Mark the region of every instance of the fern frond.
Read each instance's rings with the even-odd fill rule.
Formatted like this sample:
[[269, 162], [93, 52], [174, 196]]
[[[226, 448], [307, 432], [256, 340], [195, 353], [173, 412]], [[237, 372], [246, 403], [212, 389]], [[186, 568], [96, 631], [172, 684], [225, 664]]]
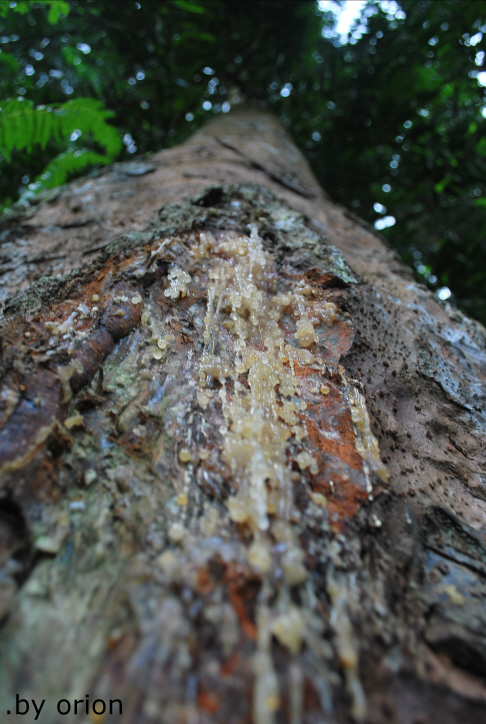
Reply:
[[121, 151], [122, 145], [119, 133], [115, 127], [109, 125], [106, 121], [114, 116], [113, 112], [105, 108], [102, 102], [91, 98], [78, 98], [64, 103], [62, 109], [63, 116], [61, 126], [66, 135], [71, 134], [73, 130], [78, 129], [84, 134], [91, 133], [94, 141], [105, 148], [107, 156], [113, 158]]
[[38, 142], [42, 150], [46, 147], [51, 135], [51, 130], [49, 120], [51, 113], [48, 112], [44, 113], [39, 113], [37, 116], [37, 134]]
[[37, 177], [21, 195], [19, 202], [30, 201], [43, 191], [59, 186], [65, 183], [72, 174], [79, 173], [96, 164], [106, 165], [111, 161], [107, 156], [85, 149], [76, 149], [71, 148], [55, 157], [46, 167], [41, 175]]
[[101, 102], [90, 98], [78, 98], [50, 108], [34, 108], [32, 103], [19, 99], [13, 99], [8, 102], [1, 103], [0, 120], [0, 151], [9, 162], [13, 150], [30, 150], [38, 143], [44, 149], [50, 139], [67, 141], [74, 130], [78, 129], [85, 135], [91, 134], [94, 141], [104, 149], [108, 160], [113, 160], [123, 147], [118, 130], [106, 122], [115, 114], [105, 108]]
[[58, 155], [47, 165], [39, 179], [40, 184], [45, 188], [51, 188], [65, 183], [68, 178], [71, 174], [83, 171], [90, 166], [97, 164], [107, 165], [111, 160], [106, 156], [86, 149], [76, 150], [71, 149]]

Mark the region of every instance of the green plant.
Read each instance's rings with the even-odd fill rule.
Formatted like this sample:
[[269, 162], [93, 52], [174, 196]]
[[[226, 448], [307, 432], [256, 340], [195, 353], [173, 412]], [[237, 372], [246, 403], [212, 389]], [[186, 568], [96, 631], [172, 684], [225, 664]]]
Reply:
[[[37, 143], [44, 150], [50, 141], [70, 144], [67, 149], [58, 154], [48, 164], [35, 183], [30, 186], [29, 190], [32, 194], [43, 188], [51, 188], [65, 182], [70, 174], [84, 170], [90, 165], [110, 163], [119, 153], [122, 147], [119, 131], [106, 122], [115, 114], [106, 109], [100, 101], [90, 98], [80, 98], [47, 107], [34, 107], [33, 102], [20, 98], [10, 100], [3, 104], [0, 110], [0, 149], [6, 160], [10, 162], [12, 152], [23, 150], [31, 152]], [[72, 142], [81, 136], [90, 137], [93, 142], [105, 149], [103, 154], [87, 148], [76, 148]]]
[[70, 9], [69, 3], [64, 0], [22, 0], [16, 3], [9, 3], [4, 0], [0, 4], [0, 17], [6, 17], [9, 11], [13, 11], [18, 13], [24, 15], [32, 9], [36, 7], [40, 7], [44, 6], [49, 8], [47, 19], [50, 24], [56, 24], [62, 16], [68, 16]]
[[[123, 148], [119, 131], [107, 122], [115, 113], [106, 109], [102, 101], [92, 98], [77, 98], [66, 102], [36, 107], [32, 100], [19, 96], [0, 101], [0, 154], [7, 163], [12, 162], [12, 155], [23, 150], [32, 155], [37, 144], [43, 152], [49, 145], [63, 148], [47, 164], [42, 172], [23, 194], [22, 199], [31, 197], [43, 189], [51, 188], [64, 183], [70, 175], [81, 172], [95, 164], [107, 164], [114, 160]], [[35, 8], [48, 8], [47, 21], [53, 25], [70, 12], [70, 5], [63, 0], [23, 0], [16, 3], [0, 2], [0, 17], [6, 17], [10, 10], [23, 15]], [[18, 63], [12, 54], [1, 53], [0, 61], [12, 71], [18, 71]], [[81, 137], [95, 147], [79, 147], [75, 142]], [[105, 151], [101, 153], [96, 148], [100, 148]]]

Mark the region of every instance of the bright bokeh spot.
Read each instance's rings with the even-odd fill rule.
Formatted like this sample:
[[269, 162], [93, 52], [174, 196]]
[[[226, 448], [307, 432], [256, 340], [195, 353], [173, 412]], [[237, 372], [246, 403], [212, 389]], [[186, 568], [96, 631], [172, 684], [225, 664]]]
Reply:
[[[335, 26], [332, 32], [328, 28], [324, 28], [323, 35], [330, 38], [339, 38], [339, 44], [354, 43], [358, 41], [367, 31], [367, 17], [377, 12], [376, 8], [370, 5], [366, 9], [362, 18], [362, 12], [368, 4], [365, 0], [347, 0], [340, 4], [332, 0], [319, 0], [318, 5], [319, 9], [324, 12], [332, 12], [335, 17]], [[382, 0], [378, 3], [380, 8], [386, 15], [388, 20], [392, 21], [405, 18], [406, 14], [400, 6], [395, 0]], [[351, 32], [351, 39], [347, 36]]]
[[389, 227], [393, 226], [396, 222], [396, 218], [392, 216], [386, 216], [382, 218], [381, 218], [376, 221], [375, 220], [374, 227], [378, 230], [382, 230]]
[[348, 0], [341, 5], [331, 0], [322, 0], [318, 3], [320, 11], [330, 11], [336, 16], [336, 23], [335, 30], [339, 35], [342, 43], [347, 42], [347, 36], [354, 22], [360, 18], [361, 12], [365, 4], [365, 0]]
[[437, 290], [437, 296], [442, 300], [446, 300], [450, 298], [452, 293], [450, 289], [446, 286], [445, 286]]

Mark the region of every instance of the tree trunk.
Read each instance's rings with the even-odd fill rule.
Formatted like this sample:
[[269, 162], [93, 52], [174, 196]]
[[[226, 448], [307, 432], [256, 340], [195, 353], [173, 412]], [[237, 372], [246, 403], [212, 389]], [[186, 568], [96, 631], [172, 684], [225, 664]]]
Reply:
[[6, 721], [195, 724], [326, 724], [366, 720], [371, 724], [480, 723], [486, 718], [486, 538], [485, 330], [418, 285], [375, 231], [327, 198], [278, 120], [260, 111], [242, 110], [215, 119], [181, 146], [132, 163], [121, 163], [60, 189], [37, 205], [13, 209], [6, 218], [1, 272], [4, 297], [25, 290], [4, 305], [1, 360], [0, 505], [1, 710]]

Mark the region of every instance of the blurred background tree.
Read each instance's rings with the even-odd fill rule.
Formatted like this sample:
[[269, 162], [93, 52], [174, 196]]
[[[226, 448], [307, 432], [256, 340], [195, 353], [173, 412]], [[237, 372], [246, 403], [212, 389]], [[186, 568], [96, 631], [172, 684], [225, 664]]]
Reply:
[[[424, 282], [443, 299], [450, 298], [468, 313], [486, 323], [486, 121], [485, 72], [481, 71], [485, 56], [486, 4], [475, 0], [353, 0], [347, 3], [306, 0], [147, 0], [116, 2], [109, 0], [25, 0], [17, 2], [0, 1], [0, 206], [7, 207], [20, 198], [23, 204], [36, 193], [95, 163], [126, 159], [180, 143], [213, 114], [224, 113], [239, 100], [251, 101], [273, 110], [290, 130], [328, 194], [379, 229]], [[16, 143], [5, 144], [7, 113], [39, 109], [63, 119], [56, 133], [40, 132], [37, 122], [17, 127]], [[77, 105], [78, 124], [70, 101], [84, 98], [95, 116], [87, 118]], [[346, 29], [345, 16], [351, 13], [355, 20]]]

